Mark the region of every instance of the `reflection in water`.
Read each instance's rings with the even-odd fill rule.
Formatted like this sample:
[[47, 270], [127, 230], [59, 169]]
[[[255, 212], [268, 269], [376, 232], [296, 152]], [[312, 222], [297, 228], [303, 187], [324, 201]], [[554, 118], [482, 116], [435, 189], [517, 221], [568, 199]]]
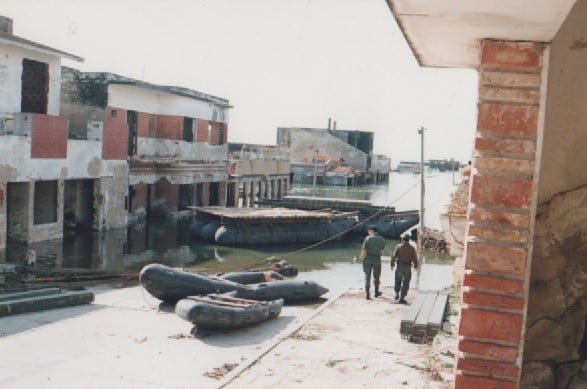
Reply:
[[[87, 269], [112, 273], [138, 272], [143, 266], [155, 262], [209, 274], [233, 271], [269, 268], [266, 259], [274, 256], [285, 260], [299, 269], [298, 279], [313, 279], [331, 289], [331, 293], [350, 286], [362, 286], [363, 276], [361, 263], [356, 260], [363, 238], [353, 236], [306, 250], [304, 245], [287, 245], [256, 247], [227, 247], [195, 241], [190, 238], [191, 217], [179, 219], [152, 220], [146, 223], [132, 225], [125, 229], [105, 231], [101, 233], [80, 233], [67, 236], [62, 240], [40, 242], [27, 245], [9, 244], [4, 253], [0, 252], [0, 261], [24, 264], [26, 250], [32, 249], [37, 252], [37, 268], [69, 269], [73, 272], [80, 269]], [[370, 186], [359, 188], [318, 188], [316, 192], [325, 197], [335, 197], [333, 193], [350, 198], [371, 200], [381, 206], [383, 198], [390, 199], [391, 193], [407, 192], [410, 198], [406, 204], [418, 203], [408, 186], [419, 176], [408, 175], [403, 177], [392, 175], [389, 192], [387, 186]], [[452, 281], [452, 259], [445, 255], [426, 252], [421, 273], [418, 278], [418, 288], [423, 289], [439, 289], [449, 286]], [[384, 260], [382, 282], [384, 286], [391, 286], [393, 282], [388, 255]], [[387, 249], [392, 250], [397, 241], [387, 240]], [[406, 207], [397, 206], [397, 210], [414, 209]], [[394, 183], [406, 187], [393, 189]], [[435, 187], [429, 188], [427, 192], [433, 192]], [[448, 197], [449, 193], [438, 195]]]

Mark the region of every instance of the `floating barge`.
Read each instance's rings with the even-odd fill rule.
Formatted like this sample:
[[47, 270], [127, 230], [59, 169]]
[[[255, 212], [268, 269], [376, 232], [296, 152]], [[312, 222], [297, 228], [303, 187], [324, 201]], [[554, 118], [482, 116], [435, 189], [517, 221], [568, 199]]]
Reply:
[[372, 225], [376, 226], [380, 235], [389, 239], [399, 239], [402, 233], [419, 223], [419, 210], [396, 211], [394, 207], [375, 206], [370, 201], [315, 197], [307, 196], [286, 196], [282, 199], [269, 199], [257, 201], [257, 204], [270, 207], [282, 207], [301, 210], [335, 210], [341, 212], [358, 212], [359, 221], [364, 222], [357, 225], [352, 231], [354, 234], [366, 235], [368, 227]]
[[358, 211], [344, 212], [332, 210], [307, 210], [284, 208], [235, 208], [213, 207], [191, 207], [196, 213], [195, 220], [192, 224], [190, 232], [192, 236], [208, 242], [231, 246], [280, 244], [287, 243], [315, 243], [329, 238], [340, 239], [346, 231], [350, 230], [359, 222], [359, 215]]

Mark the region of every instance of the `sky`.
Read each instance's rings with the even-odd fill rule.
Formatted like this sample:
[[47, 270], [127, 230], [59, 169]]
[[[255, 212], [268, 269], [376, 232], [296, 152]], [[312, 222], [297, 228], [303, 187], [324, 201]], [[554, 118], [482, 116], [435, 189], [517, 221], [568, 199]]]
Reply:
[[420, 126], [425, 128], [424, 147], [426, 159], [455, 159], [466, 163], [471, 157], [475, 129], [477, 93], [477, 72], [473, 70], [420, 68], [384, 0], [50, 0], [2, 0], [0, 14], [13, 18], [15, 35], [85, 58], [83, 63], [64, 60], [63, 65], [86, 71], [110, 72], [156, 84], [181, 86], [228, 99], [233, 108], [229, 112], [228, 141], [275, 145], [277, 127], [327, 128], [329, 118], [337, 122], [337, 129], [369, 131], [374, 132], [374, 153], [388, 156], [394, 165], [403, 160], [420, 160]]

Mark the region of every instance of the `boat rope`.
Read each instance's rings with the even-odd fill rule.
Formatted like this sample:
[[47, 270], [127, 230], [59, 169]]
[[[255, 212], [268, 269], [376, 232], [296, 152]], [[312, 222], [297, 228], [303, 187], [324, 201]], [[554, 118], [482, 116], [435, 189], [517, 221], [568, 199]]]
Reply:
[[390, 209], [391, 205], [395, 203], [412, 190], [415, 186], [420, 184], [420, 182], [416, 182], [392, 201], [386, 206], [374, 213], [368, 217], [355, 223], [347, 229], [337, 234], [331, 236], [323, 240], [302, 248], [297, 250], [274, 256], [268, 257], [262, 262], [258, 262], [252, 263], [244, 268], [248, 269], [259, 266], [260, 264], [269, 262], [270, 261], [278, 261], [286, 257], [303, 252], [312, 248], [319, 246], [346, 234], [357, 227], [365, 223], [379, 215], [381, 213], [389, 209]]

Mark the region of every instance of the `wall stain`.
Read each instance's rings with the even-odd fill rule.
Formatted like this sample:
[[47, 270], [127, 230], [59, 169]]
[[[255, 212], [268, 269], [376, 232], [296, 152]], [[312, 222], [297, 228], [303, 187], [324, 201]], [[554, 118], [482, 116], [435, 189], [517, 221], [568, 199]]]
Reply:
[[587, 43], [583, 38], [579, 38], [581, 39], [574, 40], [571, 46], [570, 45], [570, 50], [578, 50], [587, 49]]

